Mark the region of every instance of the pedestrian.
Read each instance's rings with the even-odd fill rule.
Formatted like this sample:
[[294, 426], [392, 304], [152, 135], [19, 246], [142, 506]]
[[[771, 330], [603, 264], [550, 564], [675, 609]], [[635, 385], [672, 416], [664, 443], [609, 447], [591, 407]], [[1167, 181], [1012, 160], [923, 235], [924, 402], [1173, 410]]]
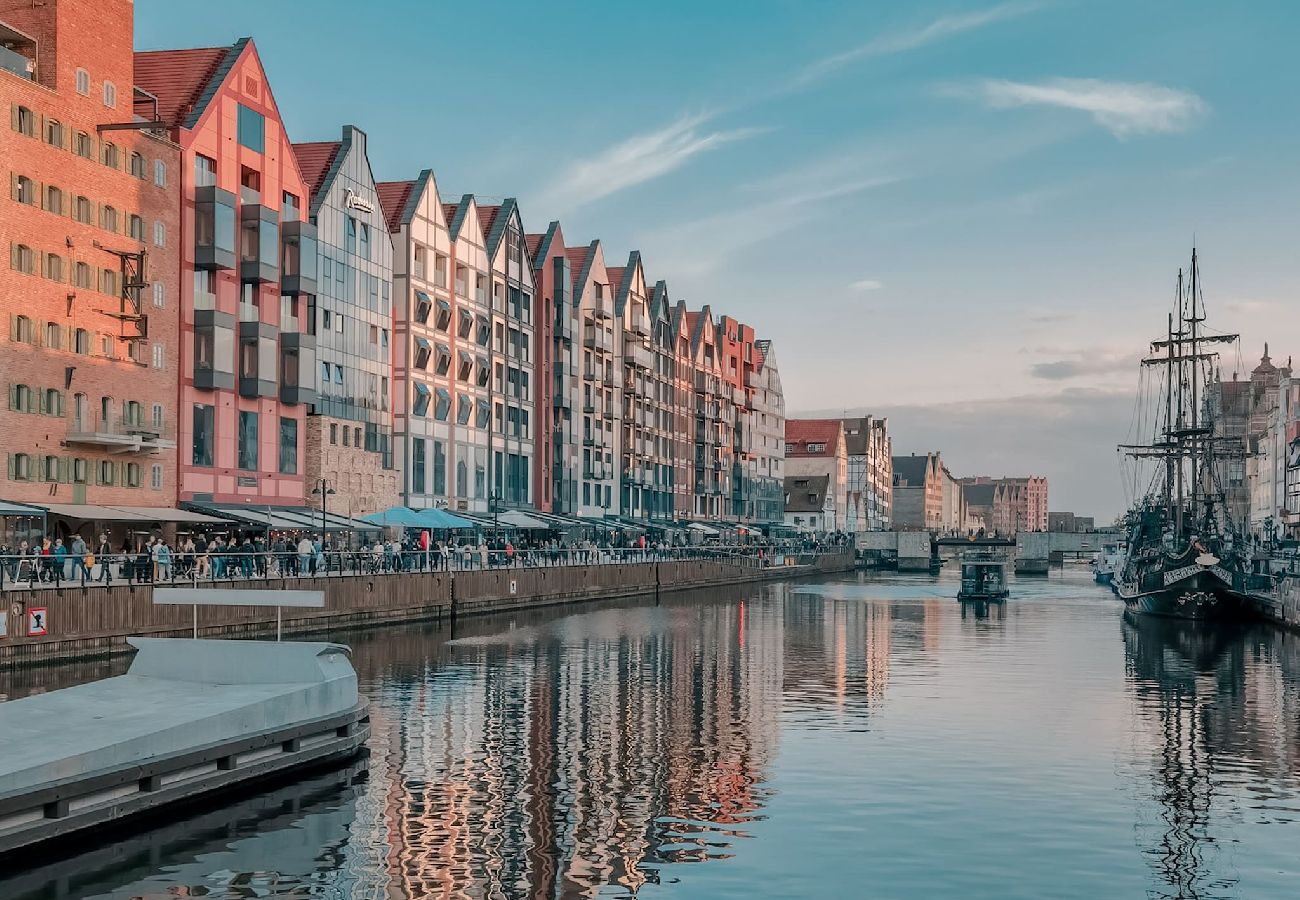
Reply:
[[71, 549], [73, 579], [80, 575], [83, 581], [89, 580], [90, 574], [86, 561], [89, 554], [89, 550], [85, 541], [80, 534], [76, 534], [73, 539]]
[[66, 565], [68, 557], [68, 552], [65, 546], [62, 538], [56, 539], [52, 553], [58, 576], [58, 580], [65, 580], [69, 577]]
[[156, 580], [161, 581], [170, 581], [172, 570], [172, 551], [165, 541], [159, 539], [154, 546], [154, 560], [156, 564]]
[[310, 569], [313, 551], [313, 545], [311, 540], [305, 535], [303, 535], [297, 546], [298, 575], [303, 578], [310, 573]]

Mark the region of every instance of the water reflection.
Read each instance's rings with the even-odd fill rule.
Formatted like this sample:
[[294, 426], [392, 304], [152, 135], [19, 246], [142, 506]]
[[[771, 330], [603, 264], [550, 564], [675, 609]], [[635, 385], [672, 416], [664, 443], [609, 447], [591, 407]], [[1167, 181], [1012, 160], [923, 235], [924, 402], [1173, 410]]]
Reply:
[[[1148, 896], [1187, 898], [1286, 896], [1294, 839], [1300, 835], [1300, 764], [1295, 723], [1300, 712], [1300, 639], [1268, 629], [1213, 630], [1151, 620], [1125, 621], [1110, 595], [1081, 579], [1022, 582], [984, 617], [958, 603], [942, 578], [842, 579], [568, 609], [343, 634], [372, 705], [371, 779], [359, 787], [325, 779], [188, 820], [128, 844], [0, 882], [0, 897], [443, 897], [860, 896], [866, 883], [886, 896], [1040, 897]], [[27, 671], [2, 685], [11, 696], [111, 674], [122, 662]]]

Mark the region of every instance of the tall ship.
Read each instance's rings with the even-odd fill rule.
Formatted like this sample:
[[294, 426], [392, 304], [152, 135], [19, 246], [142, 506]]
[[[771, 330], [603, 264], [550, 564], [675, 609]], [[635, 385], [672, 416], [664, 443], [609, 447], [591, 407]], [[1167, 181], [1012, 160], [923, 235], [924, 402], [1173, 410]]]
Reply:
[[1179, 270], [1174, 307], [1168, 317], [1166, 335], [1150, 343], [1150, 353], [1142, 362], [1143, 375], [1139, 403], [1152, 427], [1145, 443], [1123, 444], [1119, 449], [1150, 474], [1148, 486], [1127, 518], [1127, 554], [1112, 579], [1115, 592], [1133, 613], [1192, 619], [1229, 618], [1242, 615], [1250, 561], [1247, 546], [1224, 501], [1217, 462], [1225, 454], [1241, 452], [1216, 435], [1214, 406], [1208, 400], [1220, 345], [1237, 343], [1238, 335], [1208, 331], [1197, 256], [1194, 248], [1189, 271]]

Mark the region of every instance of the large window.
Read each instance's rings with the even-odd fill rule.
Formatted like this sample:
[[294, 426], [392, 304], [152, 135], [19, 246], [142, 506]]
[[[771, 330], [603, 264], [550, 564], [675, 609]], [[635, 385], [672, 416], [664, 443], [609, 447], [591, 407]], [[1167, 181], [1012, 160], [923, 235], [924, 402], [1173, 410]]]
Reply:
[[446, 478], [446, 443], [439, 440], [433, 440], [433, 494], [438, 495], [446, 495], [447, 491]]
[[279, 436], [279, 473], [284, 474], [297, 474], [297, 453], [298, 423], [296, 419], [281, 417], [280, 421]]
[[215, 186], [217, 182], [216, 173], [216, 164], [215, 160], [200, 154], [195, 154], [195, 188]]
[[239, 104], [237, 114], [237, 139], [240, 145], [259, 153], [264, 153], [264, 143], [265, 121], [261, 114], [241, 104]]
[[255, 471], [258, 467], [258, 412], [239, 411], [238, 424], [238, 455], [237, 464], [240, 469]]
[[425, 493], [426, 479], [425, 440], [417, 438], [412, 441], [413, 448], [412, 453], [412, 491], [418, 494]]

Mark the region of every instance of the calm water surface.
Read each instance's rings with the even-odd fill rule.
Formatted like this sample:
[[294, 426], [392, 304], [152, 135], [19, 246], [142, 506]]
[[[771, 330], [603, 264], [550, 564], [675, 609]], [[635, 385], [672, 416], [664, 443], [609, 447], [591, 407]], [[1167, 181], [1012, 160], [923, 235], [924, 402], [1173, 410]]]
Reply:
[[[961, 610], [952, 577], [852, 577], [501, 618], [345, 634], [373, 708], [372, 779], [353, 788], [324, 777], [239, 801], [109, 847], [0, 881], [0, 897], [209, 898], [639, 897], [672, 899], [729, 897], [1266, 898], [1300, 896], [1300, 639], [1263, 628], [1221, 633], [1163, 623], [1125, 621], [1115, 600], [1081, 572], [1016, 583], [1005, 608]], [[116, 673], [116, 663], [0, 675], [9, 696]]]

